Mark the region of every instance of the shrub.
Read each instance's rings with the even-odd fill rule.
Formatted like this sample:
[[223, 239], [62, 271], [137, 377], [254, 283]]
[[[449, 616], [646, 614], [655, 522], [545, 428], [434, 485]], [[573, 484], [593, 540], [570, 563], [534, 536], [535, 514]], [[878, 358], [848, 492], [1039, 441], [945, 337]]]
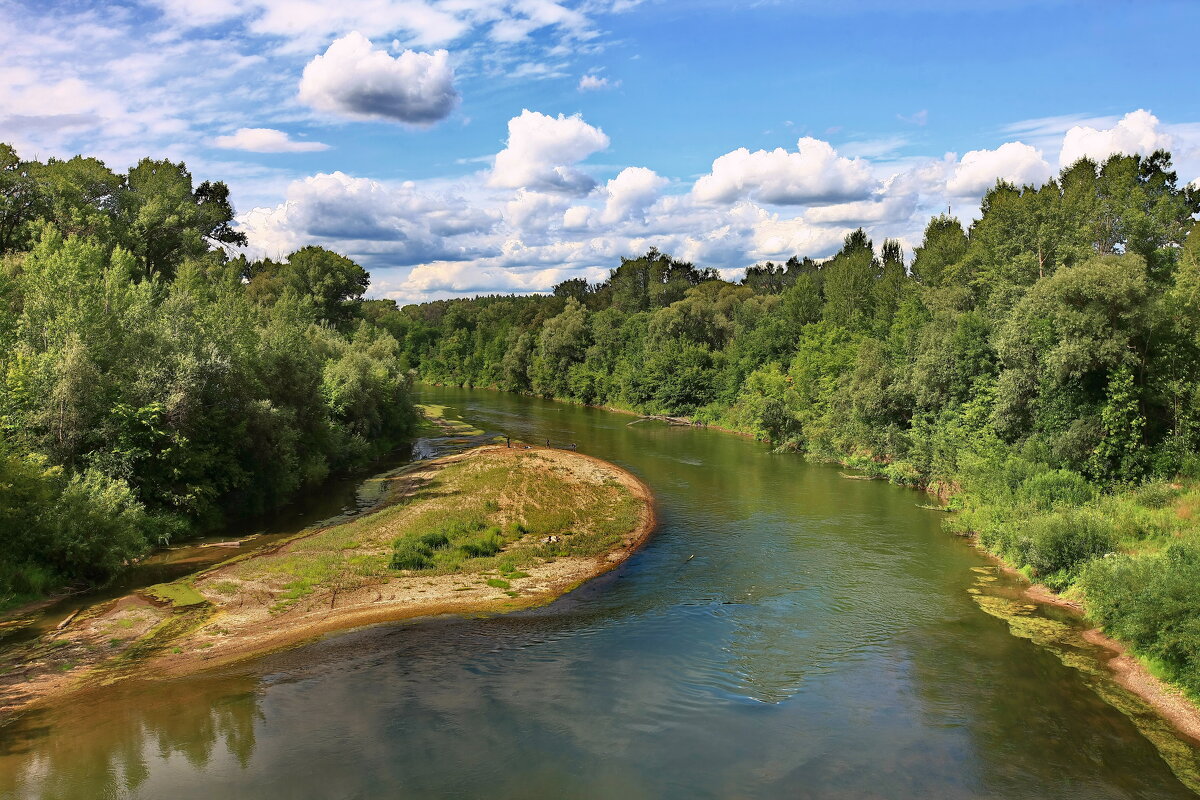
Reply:
[[407, 537], [401, 537], [394, 542], [390, 565], [391, 569], [421, 570], [428, 569], [434, 566], [431, 556], [431, 549], [419, 540]]
[[1134, 494], [1135, 503], [1144, 508], [1155, 510], [1165, 508], [1172, 504], [1179, 495], [1179, 491], [1164, 483], [1152, 483], [1140, 487]]
[[1178, 682], [1194, 695], [1200, 694], [1200, 545], [1175, 543], [1161, 553], [1136, 557], [1115, 556], [1094, 561], [1081, 570], [1079, 580], [1089, 615], [1111, 635], [1129, 642], [1138, 653], [1160, 663], [1168, 673], [1168, 677]]
[[494, 529], [490, 529], [482, 535], [473, 537], [459, 543], [460, 550], [469, 557], [487, 557], [495, 555], [503, 548], [504, 542], [498, 531]]
[[421, 544], [430, 549], [442, 549], [449, 546], [450, 541], [446, 533], [438, 531], [423, 534], [418, 538]]
[[1053, 588], [1060, 588], [1067, 582], [1070, 573], [1085, 562], [1109, 552], [1115, 546], [1111, 524], [1097, 514], [1080, 511], [1071, 511], [1037, 516], [1025, 521], [1025, 530], [1018, 545], [1024, 551], [1022, 561], [1030, 566], [1038, 576], [1047, 580]]
[[884, 468], [884, 474], [891, 483], [904, 486], [919, 486], [923, 484], [924, 477], [915, 465], [906, 461], [897, 461]]
[[1080, 474], [1069, 470], [1060, 469], [1051, 471], [1037, 473], [1022, 482], [1018, 491], [1019, 498], [1042, 510], [1048, 511], [1061, 507], [1081, 506], [1093, 500], [1095, 495], [1092, 485]]

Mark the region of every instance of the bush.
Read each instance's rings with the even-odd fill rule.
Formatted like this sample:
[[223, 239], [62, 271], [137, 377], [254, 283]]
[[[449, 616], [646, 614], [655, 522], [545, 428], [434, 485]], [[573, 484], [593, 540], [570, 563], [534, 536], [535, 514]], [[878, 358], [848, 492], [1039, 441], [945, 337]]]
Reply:
[[884, 468], [884, 474], [891, 483], [904, 486], [919, 486], [923, 484], [925, 476], [911, 463], [906, 461], [897, 461]]
[[419, 538], [420, 543], [431, 550], [447, 548], [451, 542], [445, 532], [438, 531], [422, 534]]
[[145, 553], [150, 547], [146, 537], [147, 521], [144, 509], [127, 483], [106, 476], [91, 468], [69, 480], [52, 510], [46, 515], [47, 538], [45, 558], [67, 577], [84, 579], [98, 583], [108, 579], [124, 566]]
[[11, 602], [41, 596], [55, 589], [62, 580], [58, 575], [45, 566], [37, 563], [11, 564], [0, 562], [0, 609]]
[[390, 568], [400, 570], [420, 570], [429, 569], [434, 566], [432, 558], [431, 548], [424, 544], [419, 540], [407, 537], [401, 537], [394, 542]]
[[1134, 494], [1134, 500], [1140, 506], [1147, 509], [1156, 510], [1165, 508], [1174, 503], [1180, 491], [1165, 483], [1150, 483], [1139, 488]]
[[1081, 570], [1079, 580], [1089, 615], [1111, 635], [1130, 643], [1137, 652], [1160, 663], [1168, 673], [1168, 677], [1184, 686], [1193, 696], [1200, 695], [1200, 545], [1175, 543], [1161, 553], [1137, 557], [1117, 556], [1093, 561]]
[[1033, 475], [1022, 482], [1018, 491], [1019, 498], [1042, 510], [1048, 511], [1061, 507], [1081, 506], [1093, 500], [1096, 495], [1092, 486], [1081, 474], [1067, 470], [1059, 469]]
[[1111, 551], [1115, 543], [1111, 524], [1097, 514], [1081, 511], [1072, 511], [1033, 517], [1025, 522], [1025, 532], [1018, 541], [1018, 547], [1024, 551], [1022, 561], [1033, 569], [1036, 575], [1047, 581], [1054, 588], [1062, 588], [1069, 579], [1070, 573], [1084, 563]]
[[469, 557], [487, 557], [495, 555], [503, 548], [504, 542], [498, 530], [493, 528], [480, 535], [466, 540], [459, 543], [460, 550]]

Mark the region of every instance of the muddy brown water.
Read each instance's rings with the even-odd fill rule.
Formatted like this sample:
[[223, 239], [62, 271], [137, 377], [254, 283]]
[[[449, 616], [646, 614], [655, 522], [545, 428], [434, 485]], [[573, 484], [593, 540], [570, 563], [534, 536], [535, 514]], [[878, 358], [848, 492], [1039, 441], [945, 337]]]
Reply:
[[217, 673], [169, 681], [119, 684], [27, 714], [0, 728], [0, 797], [7, 798], [698, 798], [1194, 798], [1197, 753], [1104, 677], [1101, 654], [1082, 643], [1075, 620], [1052, 609], [1030, 608], [976, 550], [941, 530], [942, 515], [917, 507], [926, 497], [885, 483], [844, 480], [838, 471], [720, 432], [631, 421], [628, 416], [493, 392], [424, 389], [422, 399], [491, 434], [570, 447], [615, 462], [642, 477], [656, 493], [661, 526], [648, 545], [621, 568], [542, 609], [489, 618], [448, 618], [371, 626]]

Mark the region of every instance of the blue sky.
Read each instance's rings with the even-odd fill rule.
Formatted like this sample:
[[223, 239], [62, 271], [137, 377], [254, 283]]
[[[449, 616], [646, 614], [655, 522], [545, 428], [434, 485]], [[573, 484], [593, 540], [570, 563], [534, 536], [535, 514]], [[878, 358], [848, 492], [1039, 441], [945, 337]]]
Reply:
[[964, 220], [976, 213], [980, 194], [998, 178], [1037, 183], [1055, 173], [1064, 159], [1171, 147], [1183, 182], [1200, 178], [1200, 105], [1192, 76], [1200, 2], [950, 2], [946, 0], [739, 3], [600, 0], [127, 0], [118, 3], [0, 0], [0, 136], [27, 157], [95, 155], [122, 170], [144, 155], [184, 160], [197, 177], [228, 181], [254, 254], [278, 256], [307, 243], [325, 244], [359, 259], [373, 273], [373, 293], [403, 302], [481, 292], [538, 291], [577, 274], [598, 280], [612, 266], [652, 245], [734, 276], [748, 264], [792, 255], [828, 256], [854, 226], [914, 246], [929, 215], [949, 205]]

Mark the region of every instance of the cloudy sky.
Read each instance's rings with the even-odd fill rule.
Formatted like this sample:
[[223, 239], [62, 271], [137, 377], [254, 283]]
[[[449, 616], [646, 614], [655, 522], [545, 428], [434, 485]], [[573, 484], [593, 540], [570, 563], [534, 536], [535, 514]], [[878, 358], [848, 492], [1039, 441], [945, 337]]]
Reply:
[[321, 243], [359, 259], [373, 274], [372, 294], [405, 302], [475, 293], [540, 291], [568, 277], [602, 278], [623, 257], [657, 248], [736, 277], [746, 265], [796, 254], [823, 257], [835, 251], [846, 231], [864, 225], [878, 243], [887, 235], [915, 245], [929, 216], [948, 207], [965, 220], [977, 213], [980, 195], [999, 178], [1036, 184], [1079, 156], [1172, 149], [1182, 182], [1200, 178], [1200, 94], [1194, 86], [1194, 42], [1200, 27], [1200, 3], [1042, 0], [813, 0], [738, 2], [644, 0], [0, 0], [0, 136], [27, 158], [94, 154], [121, 171], [145, 155], [184, 160], [197, 178], [226, 180], [255, 255], [280, 256], [304, 244]]

